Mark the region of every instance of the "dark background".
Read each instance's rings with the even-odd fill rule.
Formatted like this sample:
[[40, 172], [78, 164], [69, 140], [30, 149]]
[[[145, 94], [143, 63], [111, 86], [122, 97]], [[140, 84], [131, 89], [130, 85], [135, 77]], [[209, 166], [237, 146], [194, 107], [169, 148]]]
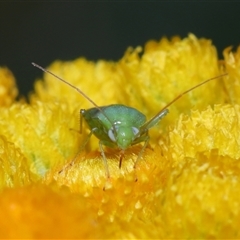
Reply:
[[240, 42], [240, 2], [223, 1], [190, 1], [144, 1], [128, 2], [118, 1], [113, 2], [105, 1], [67, 1], [63, 2], [57, 1], [34, 1], [6, 2], [0, 1], [0, 65], [6, 66], [11, 69], [17, 79], [18, 85], [21, 93], [25, 94], [32, 89], [33, 81], [42, 74], [29, 63], [33, 61], [46, 66], [56, 59], [71, 60], [84, 55], [89, 60], [105, 59], [110, 60], [119, 60], [128, 46], [142, 45], [150, 39], [159, 39], [163, 36], [171, 37], [175, 35], [186, 37], [190, 31], [198, 37], [210, 38], [217, 47], [220, 58], [224, 48], [230, 45], [237, 47]]

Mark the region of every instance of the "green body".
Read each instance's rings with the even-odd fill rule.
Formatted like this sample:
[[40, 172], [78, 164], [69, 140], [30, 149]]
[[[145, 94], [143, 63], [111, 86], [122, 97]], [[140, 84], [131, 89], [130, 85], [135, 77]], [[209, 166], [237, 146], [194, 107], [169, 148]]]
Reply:
[[118, 104], [114, 104], [108, 106], [100, 107], [101, 111], [97, 108], [93, 108], [86, 110], [81, 110], [81, 115], [85, 120], [92, 132], [102, 143], [104, 145], [111, 147], [118, 147], [123, 150], [134, 144], [138, 143], [139, 136], [138, 134], [141, 127], [146, 122], [146, 118], [144, 114], [133, 108]]

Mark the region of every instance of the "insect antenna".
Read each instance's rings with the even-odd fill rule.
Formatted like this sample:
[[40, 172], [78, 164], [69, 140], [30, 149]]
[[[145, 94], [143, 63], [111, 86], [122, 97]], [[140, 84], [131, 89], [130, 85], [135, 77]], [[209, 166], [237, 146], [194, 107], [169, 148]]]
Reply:
[[114, 125], [108, 117], [100, 107], [90, 98], [82, 91], [78, 88], [65, 80], [53, 73], [37, 64], [33, 62], [32, 63], [33, 66], [38, 68], [44, 72], [51, 74], [51, 75], [68, 85], [73, 88], [78, 92], [90, 102], [94, 105], [93, 106], [97, 108], [106, 118], [111, 124], [114, 129], [115, 132], [116, 130], [116, 129]]
[[207, 83], [208, 82], [222, 77], [228, 75], [228, 73], [225, 73], [220, 75], [206, 80], [194, 86], [183, 92], [176, 97], [163, 108], [152, 118], [146, 123], [144, 124], [139, 132], [139, 135], [141, 135], [141, 133], [149, 129], [150, 127], [148, 126], [152, 126], [151, 127], [155, 125], [153, 123], [159, 115], [171, 105], [175, 102], [180, 98], [191, 91]]

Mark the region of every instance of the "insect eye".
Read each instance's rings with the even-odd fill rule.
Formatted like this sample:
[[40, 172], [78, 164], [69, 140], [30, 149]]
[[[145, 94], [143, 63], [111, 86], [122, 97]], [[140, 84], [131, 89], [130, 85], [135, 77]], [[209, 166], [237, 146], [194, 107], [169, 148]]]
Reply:
[[114, 129], [112, 128], [108, 131], [108, 135], [110, 139], [114, 142], [116, 142], [116, 139], [114, 133]]
[[135, 136], [139, 133], [139, 129], [135, 127], [132, 127], [132, 130]]

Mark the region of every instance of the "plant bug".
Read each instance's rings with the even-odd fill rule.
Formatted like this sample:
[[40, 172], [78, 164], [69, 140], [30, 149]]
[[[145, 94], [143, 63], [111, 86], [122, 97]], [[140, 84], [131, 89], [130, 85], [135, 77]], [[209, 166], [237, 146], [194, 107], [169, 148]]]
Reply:
[[[119, 104], [114, 104], [101, 107], [99, 106], [83, 92], [78, 88], [44, 68], [33, 62], [32, 65], [47, 73], [48, 73], [71, 87], [77, 91], [90, 102], [92, 103], [94, 107], [87, 110], [83, 109], [80, 110], [80, 133], [82, 126], [82, 118], [84, 118], [90, 129], [90, 132], [83, 146], [84, 148], [93, 133], [99, 140], [99, 146], [105, 168], [107, 178], [110, 178], [107, 160], [102, 146], [107, 146], [112, 148], [117, 147], [121, 150], [120, 155], [119, 168], [121, 168], [122, 160], [125, 150], [131, 146], [139, 143], [144, 142], [143, 146], [138, 155], [134, 165], [135, 169], [148, 143], [150, 138], [148, 134], [148, 130], [158, 124], [163, 117], [169, 112], [167, 108], [184, 95], [212, 80], [220, 78], [227, 75], [229, 73], [225, 73], [215, 77], [206, 80], [183, 92], [176, 97], [155, 115], [150, 120], [146, 121], [146, 116], [142, 113], [134, 108]], [[75, 160], [76, 156], [70, 164]]]

